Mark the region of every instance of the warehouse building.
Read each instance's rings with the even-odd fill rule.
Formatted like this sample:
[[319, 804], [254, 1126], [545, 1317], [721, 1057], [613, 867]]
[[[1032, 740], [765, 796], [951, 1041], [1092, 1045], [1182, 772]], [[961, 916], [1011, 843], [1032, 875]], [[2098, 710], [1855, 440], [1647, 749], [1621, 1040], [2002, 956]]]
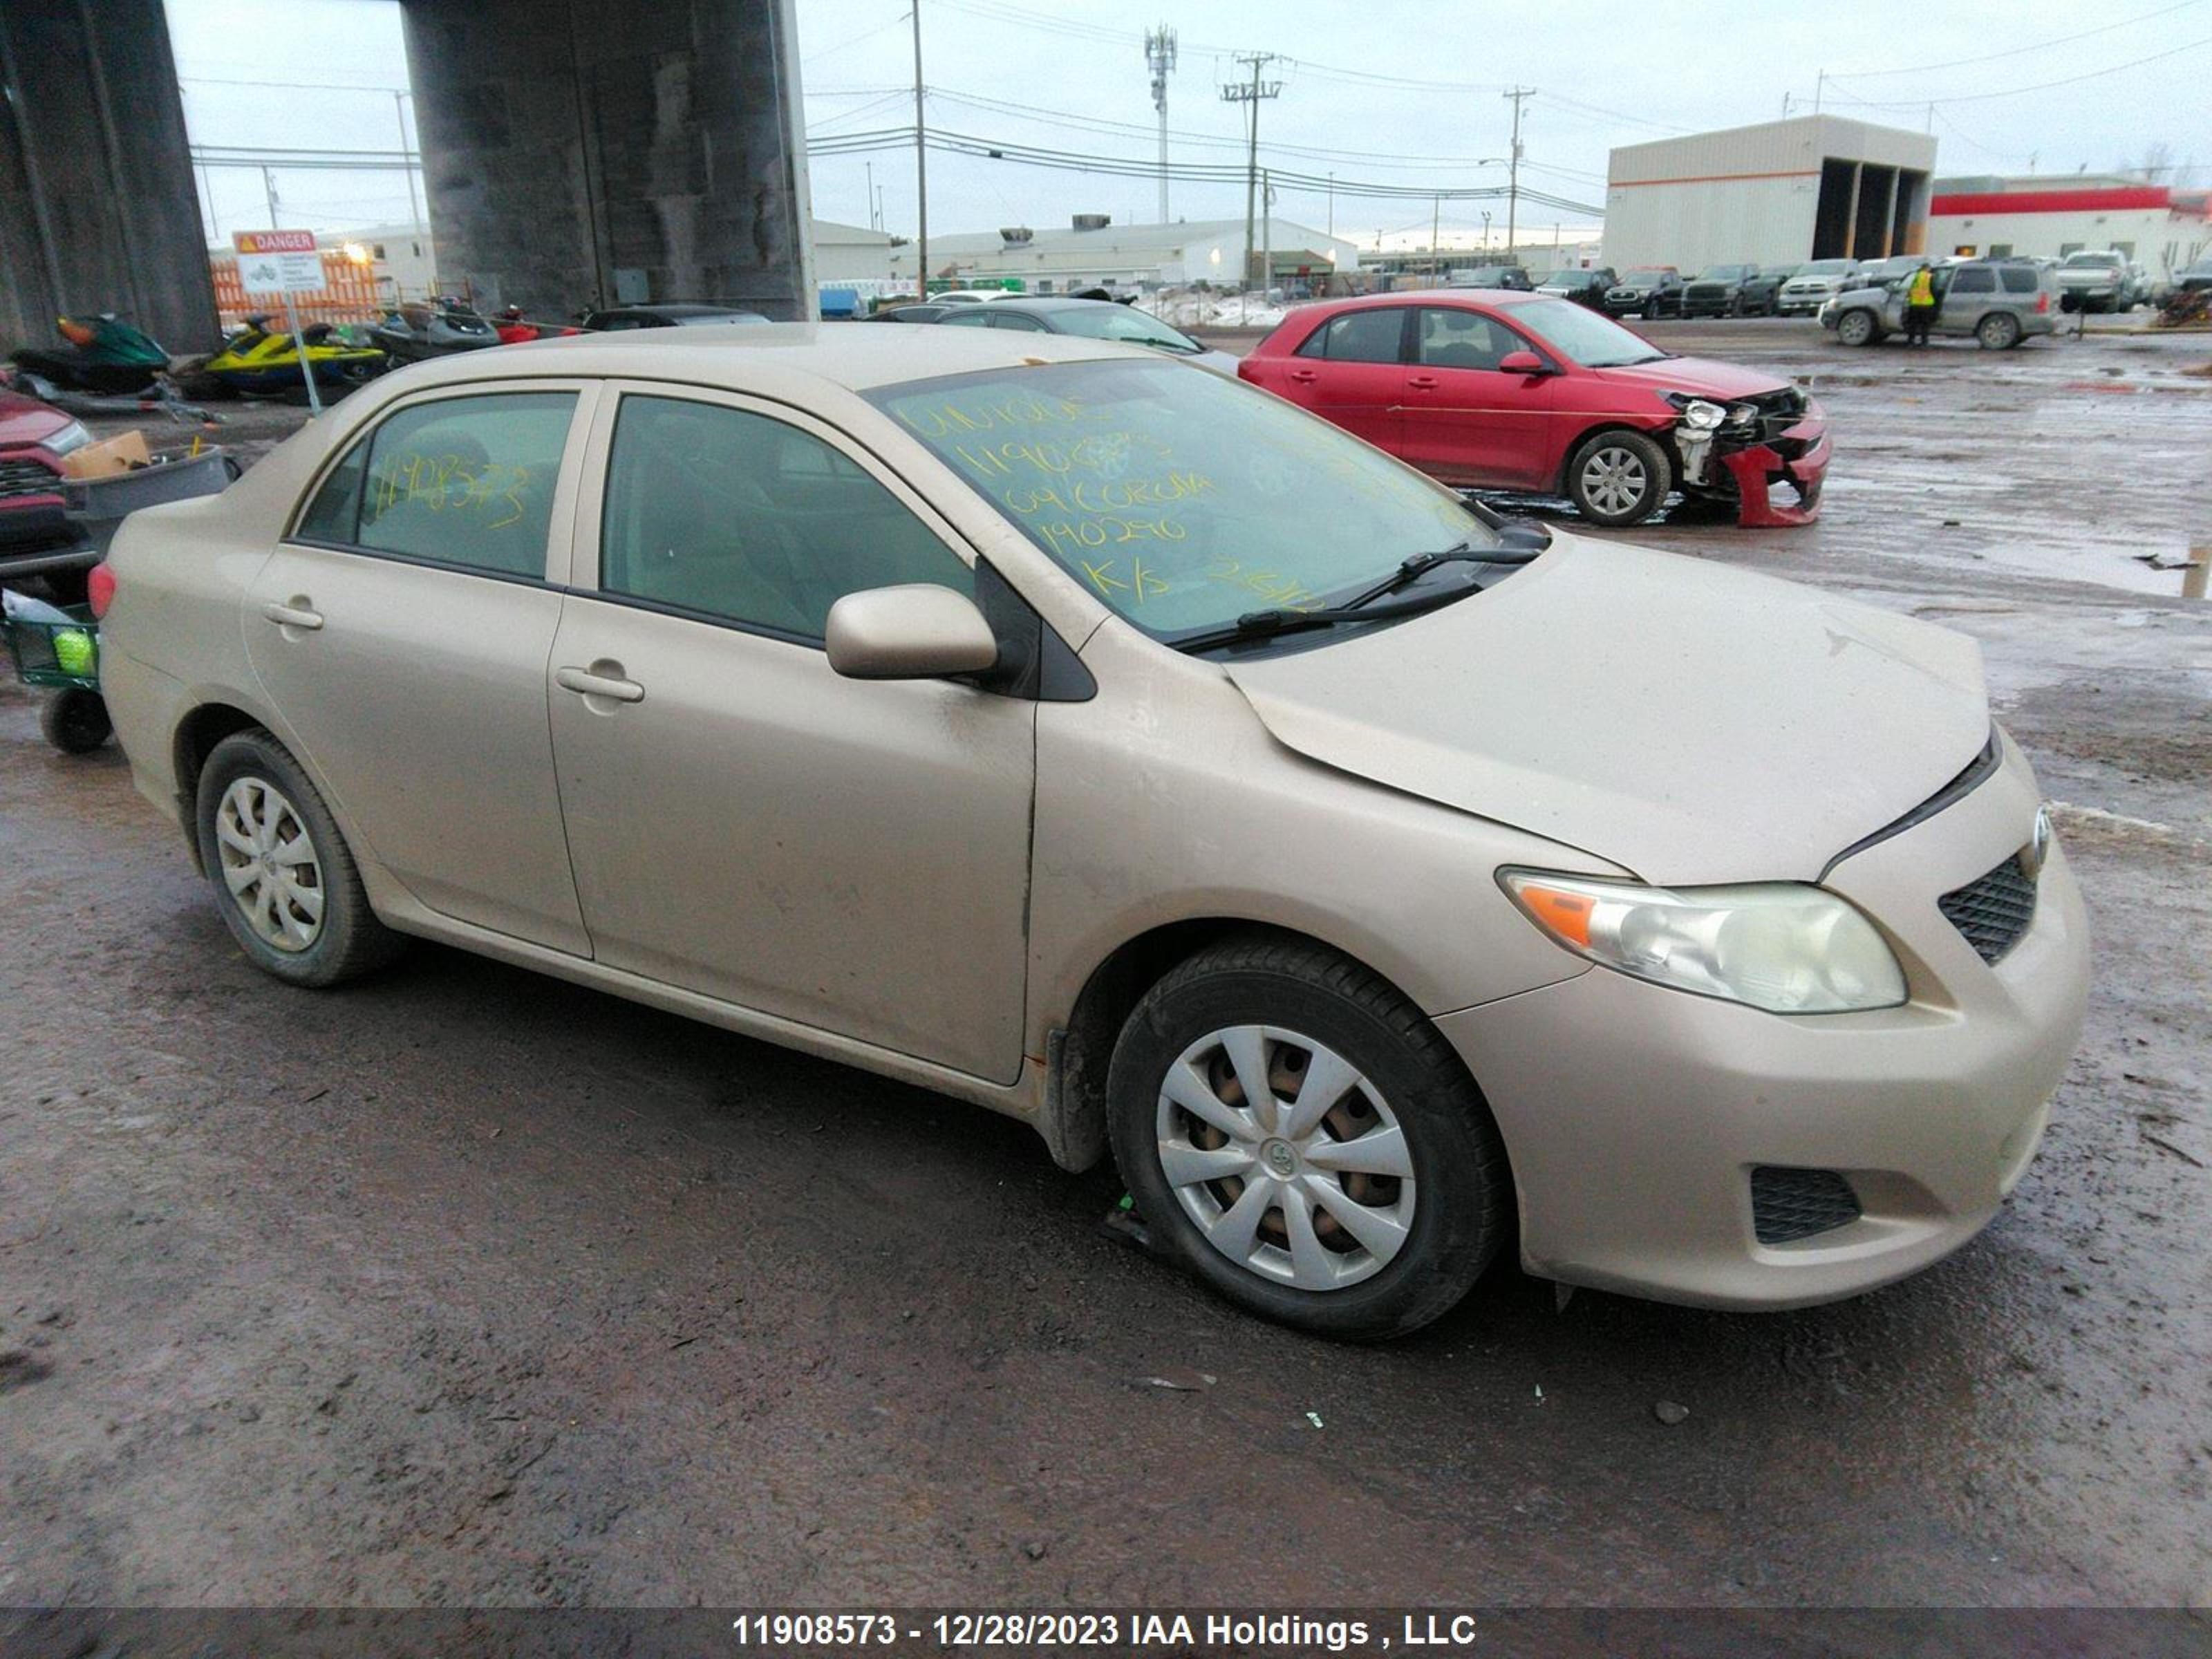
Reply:
[[1613, 149], [1609, 156], [1605, 258], [1612, 266], [1671, 265], [1688, 271], [1722, 262], [1788, 267], [1810, 259], [1849, 257], [1868, 259], [1923, 250], [1936, 141], [1926, 135], [1823, 113]]
[[2212, 192], [2176, 190], [2120, 175], [2045, 175], [1954, 178], [1936, 180], [1928, 226], [1931, 248], [1953, 253], [2058, 258], [2082, 250], [2116, 249], [2154, 275], [2169, 276], [2212, 250]]
[[[928, 246], [932, 286], [1018, 283], [1024, 292], [1043, 295], [1103, 286], [1117, 291], [1208, 282], [1234, 287], [1243, 265], [1245, 224], [1242, 219], [1115, 227], [1106, 215], [1075, 215], [1068, 228], [1040, 230], [1016, 226], [989, 233], [932, 235]], [[1254, 254], [1269, 258], [1274, 283], [1310, 282], [1359, 269], [1356, 244], [1279, 218], [1255, 227]], [[912, 293], [918, 250], [910, 244], [890, 250], [890, 269]]]

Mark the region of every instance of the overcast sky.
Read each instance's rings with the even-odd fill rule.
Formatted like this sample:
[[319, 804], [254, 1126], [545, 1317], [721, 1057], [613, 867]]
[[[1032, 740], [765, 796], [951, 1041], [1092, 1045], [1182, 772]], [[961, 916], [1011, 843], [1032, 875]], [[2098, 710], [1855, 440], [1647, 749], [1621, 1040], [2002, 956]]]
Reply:
[[[1102, 157], [1152, 158], [1157, 148], [1142, 35], [1163, 20], [1179, 33], [1179, 61], [1168, 87], [1171, 161], [1236, 165], [1241, 159], [1241, 112], [1219, 96], [1240, 51], [1284, 54], [1265, 74], [1283, 86], [1261, 112], [1262, 165], [1418, 191], [1503, 183], [1510, 134], [1509, 86], [1525, 85], [1522, 186], [1576, 202], [1601, 204], [1608, 149], [1671, 133], [1746, 124], [1810, 107], [1820, 71], [1823, 108], [1936, 133], [1942, 173], [2099, 171], [2139, 161], [2158, 143], [2212, 182], [2212, 0], [2121, 0], [2110, 9], [2059, 0], [1941, 5], [1917, 0], [1753, 7], [1682, 0], [1609, 15], [1589, 4], [1496, 8], [1407, 0], [1162, 0], [1156, 12], [1045, 0], [921, 0], [931, 129]], [[384, 0], [167, 0], [194, 143], [395, 150], [404, 115], [391, 93], [407, 83], [398, 5]], [[910, 0], [797, 0], [809, 130], [818, 139], [911, 124]], [[938, 233], [1064, 224], [1071, 213], [1099, 210], [1122, 222], [1157, 217], [1156, 182], [932, 153], [931, 226]], [[407, 221], [411, 210], [403, 174], [280, 169], [274, 178], [283, 222], [334, 229]], [[915, 214], [914, 155], [908, 149], [813, 160], [813, 209], [823, 218], [867, 224], [871, 161], [890, 230], [911, 234]], [[1345, 191], [1334, 199], [1335, 229], [1366, 246], [1426, 242], [1428, 199], [1363, 200]], [[259, 172], [207, 168], [202, 177], [221, 234], [270, 222]], [[1174, 217], [1242, 217], [1243, 184], [1174, 181]], [[1474, 243], [1487, 206], [1502, 241], [1504, 204], [1445, 203], [1445, 240]], [[1281, 190], [1277, 215], [1322, 228], [1332, 213], [1326, 188]], [[1523, 240], [1563, 221], [1571, 239], [1587, 216], [1524, 204]], [[311, 87], [238, 85], [289, 77]]]

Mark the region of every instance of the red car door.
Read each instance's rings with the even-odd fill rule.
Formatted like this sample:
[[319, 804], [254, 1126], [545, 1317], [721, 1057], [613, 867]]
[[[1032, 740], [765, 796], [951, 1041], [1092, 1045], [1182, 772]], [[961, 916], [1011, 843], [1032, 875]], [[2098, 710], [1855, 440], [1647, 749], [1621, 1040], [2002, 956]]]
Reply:
[[1339, 313], [1316, 329], [1293, 355], [1270, 363], [1261, 384], [1385, 451], [1399, 453], [1402, 431], [1402, 405], [1407, 370], [1401, 350], [1409, 308], [1401, 306], [1364, 308]]
[[1532, 349], [1528, 342], [1494, 317], [1468, 307], [1422, 307], [1417, 310], [1405, 386], [1402, 436], [1395, 453], [1447, 483], [1516, 489], [1546, 488], [1552, 484], [1549, 443], [1557, 376], [1501, 373], [1497, 365], [1510, 353]]

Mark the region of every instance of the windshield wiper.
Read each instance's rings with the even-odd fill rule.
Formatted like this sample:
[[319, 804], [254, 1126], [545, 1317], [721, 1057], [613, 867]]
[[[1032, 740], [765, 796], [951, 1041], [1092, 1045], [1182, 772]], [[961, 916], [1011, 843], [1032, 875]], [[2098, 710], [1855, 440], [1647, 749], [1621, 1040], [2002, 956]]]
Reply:
[[1385, 621], [1433, 610], [1479, 590], [1475, 585], [1382, 605], [1373, 602], [1418, 579], [1429, 570], [1449, 562], [1467, 562], [1516, 566], [1530, 563], [1546, 550], [1540, 548], [1496, 548], [1481, 550], [1464, 546], [1410, 556], [1389, 579], [1337, 606], [1303, 611], [1273, 608], [1242, 614], [1231, 626], [1175, 642], [1178, 649], [1190, 653], [1245, 641], [1270, 638], [1287, 633], [1355, 623]]

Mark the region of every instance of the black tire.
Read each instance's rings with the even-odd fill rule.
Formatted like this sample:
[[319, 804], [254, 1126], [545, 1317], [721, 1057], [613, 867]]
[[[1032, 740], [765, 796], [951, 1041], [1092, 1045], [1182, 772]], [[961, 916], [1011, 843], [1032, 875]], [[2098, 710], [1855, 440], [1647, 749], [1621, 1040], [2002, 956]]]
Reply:
[[112, 733], [112, 724], [102, 698], [97, 691], [73, 687], [59, 690], [43, 701], [40, 716], [42, 734], [53, 747], [67, 754], [86, 754], [100, 749]]
[[1863, 307], [1855, 307], [1845, 312], [1838, 319], [1836, 331], [1839, 343], [1850, 347], [1871, 347], [1881, 338], [1881, 323], [1875, 313]]
[[1979, 346], [1984, 349], [1998, 350], [2010, 349], [2019, 343], [2022, 337], [2021, 326], [2018, 319], [2008, 313], [2000, 312], [1985, 316], [1977, 325], [1975, 337]]
[[[1109, 1070], [1110, 1130], [1119, 1171], [1153, 1233], [1201, 1281], [1250, 1312], [1308, 1332], [1345, 1340], [1375, 1340], [1406, 1334], [1433, 1321], [1458, 1303], [1485, 1271], [1510, 1229], [1514, 1201], [1504, 1149], [1492, 1116], [1455, 1051], [1419, 1009], [1371, 970], [1312, 942], [1257, 931], [1209, 948], [1167, 974], [1136, 1006], [1117, 1041]], [[1268, 1277], [1217, 1250], [1176, 1195], [1162, 1167], [1158, 1127], [1163, 1085], [1170, 1066], [1211, 1032], [1242, 1025], [1272, 1025], [1329, 1047], [1357, 1069], [1393, 1110], [1409, 1151], [1416, 1197], [1402, 1245], [1385, 1266], [1341, 1288], [1307, 1291]]]
[[[1566, 465], [1565, 491], [1585, 519], [1607, 528], [1625, 527], [1643, 522], [1660, 508], [1672, 487], [1672, 467], [1666, 453], [1656, 441], [1643, 433], [1617, 428], [1592, 434], [1576, 447]], [[1602, 481], [1588, 476], [1595, 460], [1617, 452], [1621, 458], [1607, 464], [1615, 466], [1640, 468], [1642, 484], [1631, 497], [1622, 501], [1607, 492]]]
[[[201, 857], [221, 915], [246, 955], [258, 968], [288, 983], [306, 987], [331, 986], [379, 967], [396, 956], [404, 941], [377, 920], [367, 900], [356, 864], [318, 790], [285, 749], [269, 732], [257, 728], [235, 733], [216, 745], [202, 769], [197, 791], [196, 826]], [[228, 884], [224, 848], [217, 833], [217, 812], [231, 787], [243, 780], [262, 783], [280, 796], [308, 839], [322, 910], [311, 941], [298, 949], [281, 950], [258, 934]]]

